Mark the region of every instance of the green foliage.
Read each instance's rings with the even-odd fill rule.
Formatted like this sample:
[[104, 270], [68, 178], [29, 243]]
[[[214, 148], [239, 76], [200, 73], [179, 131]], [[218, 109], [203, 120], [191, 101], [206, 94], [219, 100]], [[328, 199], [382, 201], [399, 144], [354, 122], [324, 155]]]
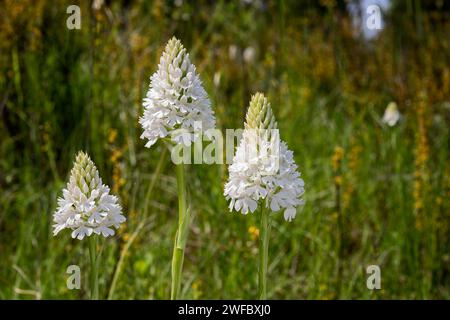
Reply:
[[[52, 236], [52, 215], [78, 150], [89, 152], [103, 179], [120, 198], [128, 221], [116, 237], [100, 241], [99, 296], [106, 298], [122, 250], [141, 222], [145, 221], [126, 254], [113, 298], [121, 299], [170, 298], [170, 264], [177, 221], [177, 195], [174, 168], [160, 143], [146, 150], [137, 118], [142, 114], [142, 100], [165, 43], [174, 35], [183, 42], [209, 93], [220, 129], [241, 128], [252, 93], [265, 92], [276, 116], [281, 135], [295, 155], [306, 184], [305, 204], [293, 222], [287, 224], [280, 215], [274, 215], [270, 238], [267, 297], [277, 299], [331, 299], [450, 298], [449, 212], [450, 182], [450, 88], [449, 11], [435, 6], [396, 8], [387, 14], [386, 26], [377, 37], [369, 41], [356, 33], [341, 1], [253, 1], [250, 5], [243, 1], [174, 1], [131, 1], [111, 1], [96, 11], [88, 1], [81, 1], [82, 30], [66, 29], [66, 9], [71, 1], [0, 1], [0, 299], [76, 299], [89, 297], [88, 282], [89, 259], [83, 243], [62, 232], [57, 238]], [[227, 165], [191, 165], [187, 167], [188, 194], [192, 219], [185, 254], [181, 296], [187, 298], [257, 298], [258, 240], [253, 228], [259, 225], [257, 215], [230, 213], [222, 193], [227, 176]], [[404, 119], [391, 129], [380, 122], [386, 105], [395, 100]], [[366, 288], [366, 266], [374, 264], [381, 266], [381, 290], [371, 291]], [[68, 290], [66, 268], [75, 263], [82, 269], [82, 290]], [[344, 151], [337, 171], [333, 168], [333, 151], [338, 145]], [[166, 164], [157, 169], [162, 154]], [[146, 195], [152, 184], [149, 201]]]

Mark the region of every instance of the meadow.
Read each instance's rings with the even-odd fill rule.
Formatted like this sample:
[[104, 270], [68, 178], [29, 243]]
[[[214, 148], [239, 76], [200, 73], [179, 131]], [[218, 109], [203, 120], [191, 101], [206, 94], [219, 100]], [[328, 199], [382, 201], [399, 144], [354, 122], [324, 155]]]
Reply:
[[[100, 240], [100, 299], [169, 299], [173, 241], [177, 225], [177, 187], [174, 167], [162, 142], [145, 149], [139, 118], [143, 112], [142, 102], [166, 42], [174, 35], [184, 43], [210, 98], [220, 130], [241, 128], [252, 93], [263, 91], [270, 100], [283, 138], [293, 152], [305, 185], [305, 205], [299, 208], [295, 219], [288, 224], [280, 214], [273, 216], [270, 242], [267, 295], [269, 299], [450, 299], [450, 37], [450, 7], [442, 1], [391, 1], [391, 8], [384, 12], [384, 28], [370, 40], [355, 25], [344, 1], [159, 1], [95, 1], [96, 7], [90, 1], [4, 0], [0, 6], [0, 299], [85, 299], [89, 297], [88, 277], [83, 272], [81, 290], [69, 290], [66, 285], [68, 265], [79, 265], [82, 271], [90, 267], [85, 242], [70, 238], [70, 232], [52, 236], [53, 215], [79, 149], [89, 153], [104, 180], [119, 197], [127, 221], [112, 238]], [[228, 176], [227, 164], [188, 166], [188, 195], [194, 218], [189, 231], [180, 296], [187, 299], [256, 299], [257, 283], [259, 222], [256, 214], [231, 213], [223, 193]], [[66, 8], [73, 3], [81, 7], [81, 30], [68, 30]], [[366, 267], [377, 264], [381, 271], [381, 290], [368, 290]], [[381, 120], [388, 103], [395, 102], [402, 116], [398, 123], [390, 127]]]

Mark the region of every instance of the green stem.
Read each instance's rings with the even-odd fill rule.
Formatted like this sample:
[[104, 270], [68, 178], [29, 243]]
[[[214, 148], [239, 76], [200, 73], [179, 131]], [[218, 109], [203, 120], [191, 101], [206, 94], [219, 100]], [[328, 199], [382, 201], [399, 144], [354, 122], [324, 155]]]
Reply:
[[167, 153], [167, 148], [163, 148], [163, 150], [161, 154], [154, 174], [150, 182], [149, 186], [147, 190], [144, 207], [144, 214], [142, 218], [142, 219], [146, 219], [147, 218], [150, 201], [156, 182], [159, 178], [164, 168], [166, 160], [165, 157]]
[[186, 188], [184, 169], [184, 165], [181, 164], [176, 165], [177, 181], [178, 190], [179, 222], [178, 229], [176, 234], [173, 252], [172, 267], [171, 301], [179, 298], [179, 296], [181, 285], [181, 276], [184, 257], [184, 253], [188, 230], [190, 217], [189, 210], [187, 209]]
[[161, 154], [154, 174], [150, 182], [146, 195], [144, 207], [144, 213], [140, 217], [141, 223], [137, 227], [135, 231], [125, 244], [121, 251], [118, 263], [117, 263], [113, 278], [108, 295], [108, 300], [112, 299], [120, 276], [122, 273], [123, 265], [132, 244], [140, 232], [143, 228], [145, 223], [148, 219], [147, 219], [150, 200], [157, 180], [158, 180], [164, 168], [165, 156], [167, 152], [167, 148], [164, 148]]
[[99, 295], [98, 284], [98, 265], [96, 249], [97, 245], [97, 236], [93, 235], [89, 237], [89, 248], [91, 267], [91, 277], [90, 281], [91, 291], [91, 299], [94, 300], [98, 300]]
[[[175, 300], [178, 299], [181, 286], [181, 278], [182, 266], [184, 258], [184, 250], [179, 248], [177, 248], [176, 243], [177, 240], [175, 240], [175, 243], [173, 251], [172, 266], [172, 272], [171, 295], [171, 300]], [[177, 234], [176, 238], [177, 238], [178, 234], [178, 231]]]
[[123, 264], [131, 246], [141, 230], [144, 226], [146, 221], [144, 220], [138, 225], [136, 230], [135, 231], [125, 244], [120, 254], [120, 257], [115, 271], [108, 295], [108, 300], [112, 299], [116, 288], [119, 277], [123, 268]]
[[267, 280], [268, 258], [268, 251], [270, 230], [269, 215], [269, 211], [263, 204], [261, 210], [261, 223], [260, 228], [259, 251], [259, 300], [265, 300], [267, 296]]

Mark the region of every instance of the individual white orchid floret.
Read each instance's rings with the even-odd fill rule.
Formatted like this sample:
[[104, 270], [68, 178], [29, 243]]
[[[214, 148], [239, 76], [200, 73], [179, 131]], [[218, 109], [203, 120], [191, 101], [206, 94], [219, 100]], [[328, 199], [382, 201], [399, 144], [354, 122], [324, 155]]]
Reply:
[[226, 184], [224, 194], [230, 202], [229, 208], [245, 214], [255, 211], [260, 203], [274, 212], [284, 210], [284, 219], [290, 221], [296, 217], [296, 207], [303, 204], [304, 182], [301, 178], [294, 160], [292, 151], [288, 150], [286, 143], [280, 140], [276, 121], [268, 101], [260, 92], [252, 97], [246, 117], [245, 128], [232, 163], [229, 167], [229, 180]]
[[54, 222], [53, 229], [54, 236], [64, 229], [72, 229], [71, 237], [81, 240], [86, 236], [90, 236], [93, 234], [100, 234], [106, 237], [114, 235], [114, 231], [112, 227], [118, 229], [121, 223], [125, 222], [125, 218], [122, 214], [122, 209], [118, 202], [118, 197], [109, 194], [110, 190], [109, 187], [103, 184], [98, 171], [95, 165], [87, 154], [83, 152], [79, 152], [76, 157], [73, 169], [71, 171], [70, 178], [65, 189], [63, 189], [63, 196], [58, 199], [58, 207], [53, 217]]
[[[144, 109], [144, 114], [139, 121], [143, 128], [142, 139], [147, 139], [146, 147], [151, 147], [160, 138], [164, 138], [171, 135], [174, 142], [189, 145], [199, 137], [202, 130], [207, 130], [215, 127], [215, 117], [210, 105], [210, 101], [194, 66], [191, 62], [188, 54], [180, 41], [174, 37], [168, 42], [160, 60], [158, 70], [152, 75], [149, 89], [143, 103]], [[181, 131], [187, 133], [182, 135], [173, 134]], [[201, 126], [194, 126], [194, 123], [201, 123]]]

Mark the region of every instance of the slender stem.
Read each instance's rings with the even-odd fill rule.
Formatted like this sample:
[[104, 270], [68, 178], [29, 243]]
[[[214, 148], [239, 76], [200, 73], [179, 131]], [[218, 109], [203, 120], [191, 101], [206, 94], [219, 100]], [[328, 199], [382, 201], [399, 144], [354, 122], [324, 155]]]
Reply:
[[122, 273], [123, 265], [132, 244], [140, 232], [143, 228], [148, 219], [147, 219], [150, 200], [157, 180], [158, 180], [164, 168], [165, 161], [165, 156], [167, 152], [167, 148], [164, 148], [161, 154], [154, 174], [150, 182], [146, 195], [144, 206], [144, 211], [143, 215], [140, 215], [141, 223], [137, 227], [135, 231], [125, 244], [120, 254], [119, 260], [116, 266], [112, 282], [109, 291], [108, 296], [108, 300], [112, 299], [120, 276]]
[[131, 246], [141, 230], [144, 226], [146, 221], [144, 220], [138, 225], [136, 229], [132, 235], [125, 244], [122, 250], [121, 251], [119, 260], [115, 270], [113, 278], [108, 295], [108, 300], [112, 299], [116, 288], [119, 277], [123, 268], [123, 264]]
[[[182, 266], [184, 258], [184, 250], [179, 248], [177, 248], [176, 244], [177, 240], [175, 238], [175, 243], [173, 251], [172, 266], [172, 272], [171, 295], [171, 300], [175, 300], [178, 299], [180, 290], [181, 288], [181, 278]], [[178, 236], [178, 232], [176, 237], [177, 238]]]
[[89, 237], [89, 248], [91, 267], [91, 277], [90, 281], [91, 291], [91, 299], [94, 300], [98, 300], [99, 295], [98, 284], [98, 265], [96, 248], [97, 246], [97, 235], [93, 235]]
[[150, 200], [152, 197], [152, 193], [156, 184], [156, 182], [159, 178], [164, 168], [166, 161], [167, 148], [163, 148], [163, 150], [161, 154], [156, 168], [153, 176], [150, 182], [149, 186], [147, 190], [144, 207], [144, 213], [142, 218], [145, 219], [147, 218]]
[[172, 267], [171, 301], [179, 298], [179, 296], [181, 285], [181, 276], [184, 257], [184, 253], [187, 236], [190, 217], [189, 212], [187, 208], [186, 189], [185, 177], [183, 164], [178, 164], [176, 167], [177, 178], [178, 194], [179, 218], [178, 230], [176, 234], [173, 252]]
[[260, 228], [259, 251], [259, 300], [265, 300], [267, 295], [267, 280], [268, 258], [268, 252], [270, 229], [269, 215], [269, 211], [263, 204], [261, 210], [261, 223]]
[[338, 245], [337, 252], [338, 259], [337, 282], [337, 295], [338, 299], [341, 298], [342, 294], [343, 263], [344, 236], [343, 227], [344, 227], [343, 220], [343, 215], [341, 203], [341, 187], [339, 183], [335, 183], [335, 189], [336, 193], [335, 200], [335, 208], [337, 215], [337, 228], [338, 236], [337, 247]]

